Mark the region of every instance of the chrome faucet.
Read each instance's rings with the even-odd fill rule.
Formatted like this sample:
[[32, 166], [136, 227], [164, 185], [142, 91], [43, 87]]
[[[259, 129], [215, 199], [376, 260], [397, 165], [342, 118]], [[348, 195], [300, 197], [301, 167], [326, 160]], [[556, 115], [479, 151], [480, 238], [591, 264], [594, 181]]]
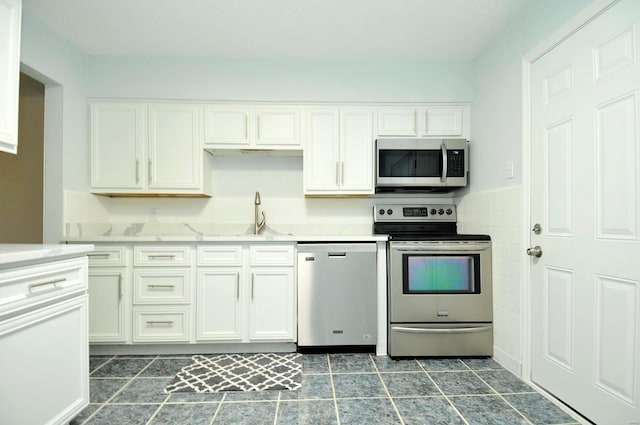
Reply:
[[266, 223], [266, 219], [264, 211], [262, 213], [262, 219], [259, 223], [259, 205], [261, 204], [261, 200], [259, 192], [256, 192], [255, 197], [254, 203], [255, 207], [254, 216], [254, 234], [257, 235], [261, 232], [264, 227]]

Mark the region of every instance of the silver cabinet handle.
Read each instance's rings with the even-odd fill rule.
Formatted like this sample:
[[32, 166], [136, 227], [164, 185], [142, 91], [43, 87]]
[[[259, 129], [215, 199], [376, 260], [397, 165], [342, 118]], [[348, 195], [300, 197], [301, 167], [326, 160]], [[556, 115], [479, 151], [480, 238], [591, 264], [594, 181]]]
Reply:
[[344, 174], [344, 161], [341, 161], [341, 167], [340, 180], [344, 185], [344, 179], [345, 181]]
[[154, 255], [148, 255], [148, 257], [150, 260], [161, 259], [175, 259], [176, 255], [170, 254], [158, 254]]
[[392, 326], [391, 329], [399, 332], [406, 333], [431, 334], [446, 334], [469, 333], [476, 333], [490, 331], [491, 327], [487, 326], [479, 327], [453, 328], [422, 328], [400, 327]]
[[148, 179], [151, 184], [152, 181], [152, 162], [150, 158], [148, 161]]
[[123, 298], [123, 290], [122, 286], [123, 276], [121, 272], [118, 276], [118, 298], [120, 302]]
[[33, 283], [28, 285], [28, 289], [30, 292], [34, 289], [39, 287], [51, 285], [54, 286], [50, 289], [52, 289], [56, 288], [56, 284], [68, 280], [65, 278], [58, 278], [60, 279], [56, 279], [35, 283]]
[[253, 303], [254, 295], [254, 275], [252, 272], [251, 277], [251, 300]]
[[173, 321], [148, 321], [146, 322], [148, 327], [159, 326], [163, 326], [172, 327], [174, 323]]
[[136, 183], [139, 183], [140, 177], [140, 162], [137, 158], [136, 160]]
[[148, 288], [153, 289], [171, 289], [171, 290], [175, 288], [175, 285], [169, 284], [147, 284]]
[[110, 256], [110, 254], [106, 253], [94, 253], [92, 254], [88, 254], [88, 257], [91, 258], [101, 258], [108, 259]]
[[236, 290], [237, 300], [239, 300], [240, 294], [240, 277], [239, 273], [236, 273]]
[[336, 185], [339, 185], [339, 161], [336, 161], [335, 167]]

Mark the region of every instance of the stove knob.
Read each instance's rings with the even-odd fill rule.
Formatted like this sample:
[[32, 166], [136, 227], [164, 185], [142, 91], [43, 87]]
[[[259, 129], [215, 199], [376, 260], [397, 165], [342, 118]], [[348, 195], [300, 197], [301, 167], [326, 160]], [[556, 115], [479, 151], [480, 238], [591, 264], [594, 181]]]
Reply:
[[451, 215], [453, 213], [452, 209], [447, 209], [446, 212], [447, 215]]
[[439, 215], [443, 215], [445, 211], [443, 211], [445, 210], [441, 208], [438, 210], [438, 213]]
[[438, 211], [434, 208], [430, 210], [430, 214], [433, 215], [435, 215], [437, 212]]
[[385, 210], [384, 209], [380, 209], [379, 212], [380, 215], [384, 215], [385, 214]]
[[392, 209], [388, 209], [387, 212], [388, 215], [392, 215], [393, 214], [393, 210]]

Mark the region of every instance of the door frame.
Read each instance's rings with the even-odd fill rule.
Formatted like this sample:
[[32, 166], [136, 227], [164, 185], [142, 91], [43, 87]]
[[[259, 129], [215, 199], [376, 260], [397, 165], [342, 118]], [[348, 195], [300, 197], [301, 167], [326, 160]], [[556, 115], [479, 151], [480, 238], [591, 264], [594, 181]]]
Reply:
[[[521, 62], [522, 100], [522, 141], [521, 152], [523, 203], [523, 214], [521, 224], [522, 240], [524, 245], [531, 246], [531, 232], [529, 228], [531, 220], [531, 154], [531, 96], [530, 92], [531, 76], [531, 67], [533, 63], [616, 4], [622, 0], [595, 0], [564, 24], [539, 44], [524, 55]], [[523, 295], [521, 299], [521, 354], [522, 358], [521, 373], [523, 378], [532, 383], [531, 352], [532, 347], [531, 316], [532, 309], [531, 282], [531, 261], [523, 261], [521, 271], [523, 278]], [[538, 386], [534, 384], [537, 389], [541, 390]]]

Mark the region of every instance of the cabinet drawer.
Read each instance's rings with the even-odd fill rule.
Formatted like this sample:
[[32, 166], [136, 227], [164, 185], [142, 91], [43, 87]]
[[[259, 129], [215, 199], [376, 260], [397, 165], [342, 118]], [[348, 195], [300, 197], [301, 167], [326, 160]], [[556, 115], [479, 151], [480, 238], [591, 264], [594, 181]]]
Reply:
[[198, 266], [242, 266], [242, 245], [232, 245], [220, 244], [218, 245], [200, 245], [197, 249], [197, 260]]
[[140, 304], [189, 303], [189, 283], [191, 279], [191, 274], [190, 270], [180, 269], [170, 269], [147, 269], [134, 271], [134, 303]]
[[158, 308], [134, 307], [133, 312], [133, 321], [134, 323], [133, 342], [152, 342], [181, 341], [185, 342], [189, 340], [189, 327], [190, 313], [188, 307], [168, 307]]
[[96, 250], [88, 254], [89, 262], [89, 266], [93, 267], [116, 266], [126, 266], [126, 246], [96, 246]]
[[249, 249], [250, 253], [250, 265], [271, 266], [294, 265], [294, 246], [289, 244], [284, 245], [276, 244], [278, 245], [266, 244], [259, 244], [255, 245], [251, 245]]
[[152, 246], [134, 246], [134, 266], [190, 266], [190, 246], [163, 246], [156, 245]]
[[0, 316], [24, 309], [31, 308], [67, 295], [87, 290], [87, 259], [82, 257], [77, 259], [67, 260], [40, 265], [21, 267], [0, 272]]

